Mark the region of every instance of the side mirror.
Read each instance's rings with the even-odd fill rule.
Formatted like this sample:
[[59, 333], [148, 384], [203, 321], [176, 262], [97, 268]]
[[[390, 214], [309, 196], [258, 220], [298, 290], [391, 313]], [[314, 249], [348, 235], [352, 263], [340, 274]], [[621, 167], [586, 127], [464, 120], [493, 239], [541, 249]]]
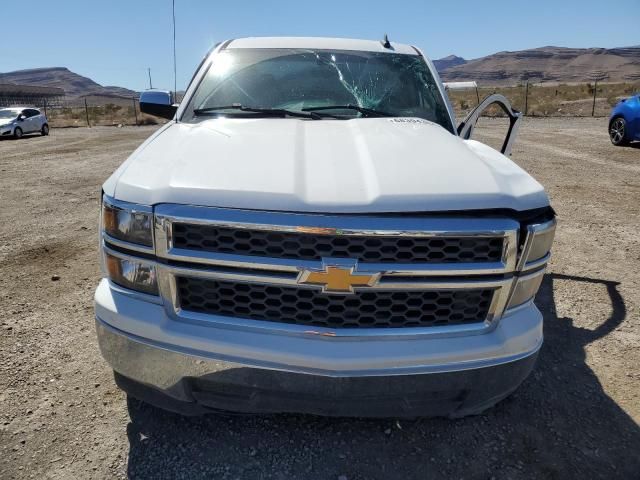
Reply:
[[141, 112], [160, 117], [169, 119], [173, 119], [179, 105], [173, 103], [172, 92], [159, 90], [150, 90], [141, 93], [139, 101]]
[[17, 120], [18, 122], [22, 122], [26, 117], [24, 114], [20, 114], [19, 116], [18, 114]]
[[499, 106], [509, 118], [510, 125], [501, 149], [501, 153], [507, 156], [511, 155], [512, 146], [518, 131], [519, 125], [522, 119], [522, 113], [513, 109], [509, 101], [502, 94], [493, 94], [485, 98], [474, 110], [472, 110], [469, 114], [460, 124], [457, 129], [458, 134], [462, 139], [466, 140], [470, 139], [472, 135], [477, 122], [482, 113], [490, 106], [494, 104]]

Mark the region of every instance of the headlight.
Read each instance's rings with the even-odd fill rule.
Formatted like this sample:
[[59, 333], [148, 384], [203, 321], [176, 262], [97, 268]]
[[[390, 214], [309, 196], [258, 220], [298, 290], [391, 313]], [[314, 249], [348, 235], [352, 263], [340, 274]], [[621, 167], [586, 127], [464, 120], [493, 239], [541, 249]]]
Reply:
[[550, 251], [554, 239], [556, 224], [556, 220], [554, 219], [544, 223], [532, 225], [528, 227], [527, 235], [519, 263], [519, 270], [527, 267], [527, 264], [543, 259]]
[[149, 247], [153, 247], [153, 215], [150, 207], [112, 201], [103, 196], [102, 209], [102, 225], [105, 233], [118, 240], [124, 241]]
[[540, 286], [544, 276], [544, 270], [539, 270], [532, 274], [520, 276], [516, 281], [516, 284], [511, 294], [507, 307], [507, 309], [513, 308], [523, 304], [531, 300], [533, 300]]
[[158, 295], [158, 288], [155, 267], [148, 263], [139, 261], [132, 258], [125, 258], [117, 257], [105, 251], [105, 268], [110, 279], [116, 284], [126, 288], [153, 295]]
[[534, 299], [544, 278], [545, 268], [554, 238], [556, 225], [556, 219], [545, 222], [528, 226], [527, 233], [519, 261], [517, 270], [521, 272], [517, 277], [507, 305], [507, 310], [524, 304]]
[[[103, 264], [105, 273], [113, 283], [125, 288], [152, 295], [158, 295], [158, 289], [156, 271], [153, 261], [142, 258], [137, 258], [141, 253], [149, 257], [153, 254], [153, 213], [151, 207], [117, 201], [103, 195], [101, 217], [101, 242], [103, 250]], [[130, 255], [124, 252], [131, 251]]]

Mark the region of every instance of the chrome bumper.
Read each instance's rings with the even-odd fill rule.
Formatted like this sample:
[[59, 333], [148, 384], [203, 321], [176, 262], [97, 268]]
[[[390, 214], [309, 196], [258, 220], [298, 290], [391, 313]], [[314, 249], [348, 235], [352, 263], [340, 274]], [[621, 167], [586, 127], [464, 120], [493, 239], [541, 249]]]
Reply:
[[[453, 337], [430, 336], [369, 338], [365, 337], [335, 338], [312, 335], [288, 336], [265, 332], [176, 321], [166, 316], [164, 308], [120, 293], [103, 280], [96, 292], [96, 325], [100, 348], [105, 359], [120, 376], [147, 389], [145, 394], [131, 393], [172, 410], [182, 410], [148, 398], [148, 392], [196, 408], [197, 413], [206, 408], [264, 412], [282, 411], [314, 413], [326, 415], [456, 415], [484, 409], [514, 390], [530, 371], [542, 342], [542, 317], [532, 303], [503, 318], [495, 329], [488, 333]], [[369, 405], [361, 412], [364, 402]]]
[[116, 384], [130, 395], [164, 409], [187, 415], [197, 415], [218, 411], [228, 411], [252, 413], [300, 413], [333, 416], [391, 417], [440, 416], [459, 417], [482, 412], [513, 392], [530, 373], [537, 359], [537, 351], [518, 360], [489, 367], [451, 372], [426, 374], [391, 375], [387, 376], [329, 377], [251, 367], [233, 362], [200, 357], [179, 353], [160, 346], [153, 346], [123, 334], [97, 320], [96, 324], [101, 350], [115, 370]]

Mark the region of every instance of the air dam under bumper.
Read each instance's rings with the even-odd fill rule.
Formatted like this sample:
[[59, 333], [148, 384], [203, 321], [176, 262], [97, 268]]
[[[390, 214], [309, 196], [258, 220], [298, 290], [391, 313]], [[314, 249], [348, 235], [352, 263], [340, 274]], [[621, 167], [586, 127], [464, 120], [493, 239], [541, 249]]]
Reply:
[[163, 307], [129, 297], [112, 289], [104, 279], [96, 293], [96, 324], [101, 353], [115, 371], [117, 384], [132, 396], [165, 409], [189, 415], [201, 414], [217, 410], [264, 413], [292, 412], [336, 416], [394, 417], [411, 416], [461, 416], [478, 413], [490, 407], [513, 392], [532, 370], [542, 341], [542, 316], [533, 303], [503, 318], [496, 329], [484, 334], [450, 337], [425, 335], [415, 338], [404, 336], [386, 339], [361, 337], [331, 338], [312, 336], [285, 336], [180, 322], [167, 317]]

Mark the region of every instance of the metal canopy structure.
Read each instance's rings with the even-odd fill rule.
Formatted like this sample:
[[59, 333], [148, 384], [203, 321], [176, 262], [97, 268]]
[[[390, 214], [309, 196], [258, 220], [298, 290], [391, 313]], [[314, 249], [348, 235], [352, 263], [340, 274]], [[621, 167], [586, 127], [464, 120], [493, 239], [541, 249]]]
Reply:
[[461, 81], [459, 82], [443, 82], [444, 86], [446, 90], [461, 90], [474, 89], [478, 88], [477, 81]]
[[0, 107], [7, 107], [16, 105], [25, 106], [31, 106], [42, 107], [46, 105], [53, 105], [61, 102], [65, 94], [63, 88], [39, 86], [11, 84], [4, 84], [0, 83]]

